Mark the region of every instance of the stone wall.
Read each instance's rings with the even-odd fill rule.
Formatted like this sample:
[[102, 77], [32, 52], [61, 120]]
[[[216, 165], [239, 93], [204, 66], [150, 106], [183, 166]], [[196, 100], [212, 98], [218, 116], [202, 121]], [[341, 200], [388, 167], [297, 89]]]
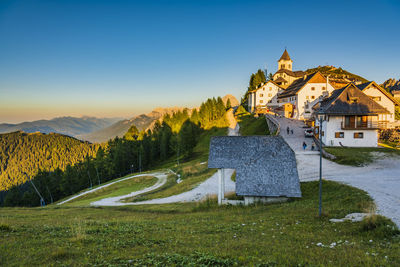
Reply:
[[269, 130], [270, 134], [273, 135], [279, 135], [280, 129], [279, 123], [278, 122], [274, 117], [274, 116], [270, 114], [266, 114], [265, 116], [266, 120]]

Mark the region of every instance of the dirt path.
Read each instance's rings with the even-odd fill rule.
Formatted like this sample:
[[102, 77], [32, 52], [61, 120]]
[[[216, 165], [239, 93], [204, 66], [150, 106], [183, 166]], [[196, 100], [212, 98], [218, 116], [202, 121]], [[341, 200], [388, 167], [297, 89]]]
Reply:
[[[61, 205], [68, 202], [72, 200], [80, 197], [84, 195], [92, 193], [96, 191], [114, 184], [117, 183], [130, 179], [138, 177], [147, 176], [156, 176], [157, 178], [162, 174], [158, 173], [148, 173], [146, 174], [141, 174], [127, 177], [117, 181], [106, 184], [90, 190], [86, 191], [67, 199], [59, 203], [57, 203], [57, 205]], [[155, 185], [153, 185], [153, 187], [157, 185], [158, 187], [151, 189], [153, 190], [161, 186], [166, 182], [166, 178], [164, 182], [164, 183], [160, 184], [161, 177]]]
[[[335, 181], [350, 185], [361, 189], [367, 192], [374, 200], [377, 206], [377, 213], [385, 216], [391, 219], [400, 227], [400, 157], [392, 157], [392, 158], [381, 156], [370, 165], [363, 167], [356, 167], [341, 165], [323, 158], [322, 164], [323, 168], [323, 178], [329, 180]], [[284, 118], [277, 118], [281, 127], [281, 135], [296, 153], [297, 165], [300, 181], [309, 181], [319, 179], [319, 152], [310, 150], [312, 139], [304, 137], [304, 125], [302, 121], [293, 120]], [[308, 145], [307, 150], [303, 152], [302, 144], [304, 140]], [[286, 128], [293, 129], [293, 134], [287, 134]]]
[[94, 202], [90, 203], [91, 206], [119, 206], [128, 205], [132, 203], [127, 203], [119, 202], [123, 199], [132, 197], [145, 193], [155, 190], [162, 186], [166, 183], [168, 174], [162, 173], [152, 173], [146, 175], [149, 176], [154, 176], [159, 179], [158, 180], [153, 186], [145, 188], [145, 189], [133, 192], [130, 193], [125, 195], [114, 197], [105, 198]]

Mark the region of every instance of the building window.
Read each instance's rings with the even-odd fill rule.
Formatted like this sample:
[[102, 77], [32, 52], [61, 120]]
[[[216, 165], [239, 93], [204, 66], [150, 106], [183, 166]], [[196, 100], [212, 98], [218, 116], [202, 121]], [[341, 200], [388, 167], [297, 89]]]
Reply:
[[315, 99], [315, 96], [311, 96], [311, 99]]
[[324, 136], [324, 131], [321, 131], [321, 136]]
[[323, 92], [325, 89], [326, 91], [326, 87], [322, 87]]
[[263, 100], [260, 100], [260, 103], [263, 103]]
[[271, 88], [270, 86], [269, 91], [272, 91], [272, 87]]
[[268, 94], [269, 97], [273, 96], [271, 95], [273, 94]]
[[263, 94], [260, 94], [260, 97], [263, 97]]
[[363, 132], [357, 132], [355, 133], [354, 134], [354, 138], [357, 139], [362, 139], [363, 137]]
[[309, 96], [306, 96], [307, 101], [309, 98]]
[[315, 91], [315, 87], [311, 87], [311, 90], [314, 91]]
[[335, 138], [344, 138], [344, 132], [335, 132]]
[[282, 64], [282, 68], [285, 68], [285, 64]]
[[371, 96], [372, 100], [377, 101], [381, 101], [381, 97], [379, 96], [377, 97], [372, 97]]
[[291, 65], [289, 63], [288, 67], [291, 68]]
[[265, 88], [263, 88], [263, 91], [265, 91]]
[[350, 97], [350, 102], [351, 104], [356, 103], [358, 103], [358, 97]]

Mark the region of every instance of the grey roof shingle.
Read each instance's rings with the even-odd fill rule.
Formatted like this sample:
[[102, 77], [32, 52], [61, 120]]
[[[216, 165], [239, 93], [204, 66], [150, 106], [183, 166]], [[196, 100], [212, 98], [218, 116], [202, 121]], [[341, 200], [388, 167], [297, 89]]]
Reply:
[[295, 154], [281, 136], [219, 136], [211, 138], [208, 168], [229, 168], [236, 169], [236, 194], [243, 196], [254, 196], [277, 197], [281, 196], [292, 197], [301, 197], [300, 183], [298, 176]]
[[318, 110], [318, 113], [322, 114], [335, 115], [369, 115], [386, 114], [390, 112], [387, 109], [383, 107], [366, 95], [356, 86], [352, 83], [343, 88], [332, 91], [332, 95], [323, 101], [322, 100], [321, 106]]

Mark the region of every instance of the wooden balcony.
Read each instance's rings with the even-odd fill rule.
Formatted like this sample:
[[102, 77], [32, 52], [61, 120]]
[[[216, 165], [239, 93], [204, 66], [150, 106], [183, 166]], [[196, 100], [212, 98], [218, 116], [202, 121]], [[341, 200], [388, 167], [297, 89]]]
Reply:
[[349, 124], [347, 124], [344, 122], [341, 123], [341, 129], [346, 130], [368, 130], [381, 129], [385, 129], [387, 126], [387, 122], [385, 121], [369, 121], [365, 122], [357, 122]]

